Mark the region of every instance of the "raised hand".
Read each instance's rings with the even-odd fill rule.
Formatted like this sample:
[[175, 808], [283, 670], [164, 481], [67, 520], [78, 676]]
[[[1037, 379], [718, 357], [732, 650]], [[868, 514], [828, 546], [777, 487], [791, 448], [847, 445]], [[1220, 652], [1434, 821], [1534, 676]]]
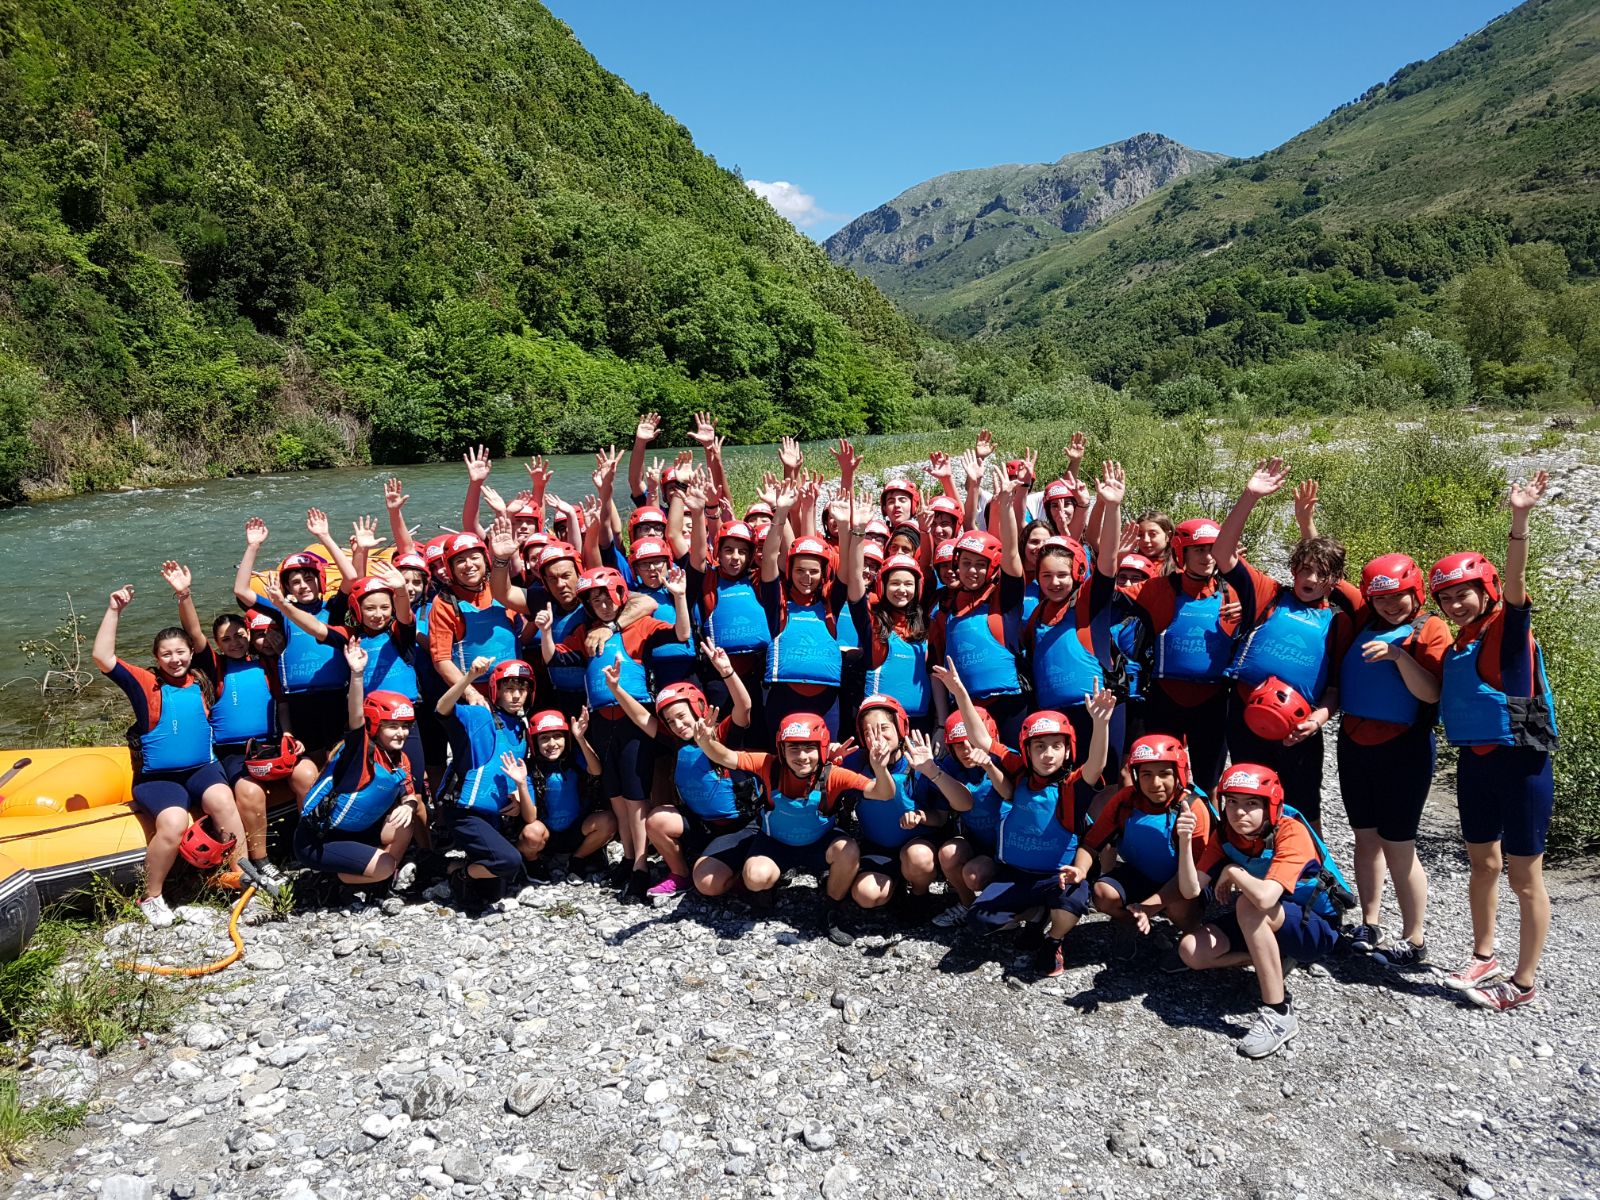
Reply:
[[931, 675], [936, 679], [953, 695], [960, 696], [965, 690], [964, 685], [953, 659], [947, 657], [945, 665], [931, 664], [929, 668]]
[[913, 770], [920, 771], [931, 763], [933, 758], [932, 746], [928, 737], [919, 731], [913, 730], [908, 735], [905, 745], [905, 751], [909, 764]]
[[1123, 556], [1137, 551], [1138, 545], [1138, 522], [1130, 520], [1124, 524], [1119, 541], [1118, 552], [1119, 563]]
[[981, 487], [983, 471], [983, 462], [974, 450], [964, 450], [957, 460], [962, 469], [964, 486], [969, 495]]
[[700, 647], [707, 660], [718, 675], [725, 676], [732, 672], [732, 665], [727, 651], [723, 648], [714, 644], [710, 638], [706, 637], [701, 640]]
[[659, 434], [661, 423], [660, 413], [649, 412], [641, 415], [636, 426], [635, 437], [636, 441], [647, 444], [653, 442]]
[[876, 740], [868, 749], [870, 759], [873, 764], [886, 770], [892, 765], [899, 756], [899, 749], [891, 738], [882, 738]]
[[935, 450], [930, 453], [928, 471], [931, 477], [938, 481], [951, 480], [953, 471], [952, 462], [949, 455], [943, 451]]
[[621, 675], [623, 663], [623, 655], [618, 651], [611, 663], [602, 668], [602, 674], [607, 682], [612, 688], [620, 690], [621, 686]]
[[805, 460], [799, 444], [797, 440], [789, 436], [783, 436], [780, 442], [779, 457], [780, 462], [787, 472], [791, 472], [799, 470]]
[[596, 452], [596, 469], [592, 476], [597, 489], [605, 490], [613, 485], [622, 456], [615, 446]]
[[410, 499], [409, 495], [405, 493], [402, 480], [397, 477], [391, 477], [385, 482], [384, 489], [385, 508], [392, 512], [401, 509]]
[[764, 473], [762, 485], [758, 492], [759, 498], [768, 505], [775, 508], [777, 499], [778, 487], [778, 480], [774, 474], [769, 471]]
[[496, 515], [503, 515], [508, 511], [507, 506], [498, 491], [487, 484], [483, 484], [480, 489], [480, 497]]
[[653, 493], [659, 493], [666, 465], [662, 458], [656, 457], [651, 460], [645, 471], [645, 480], [647, 488]]
[[685, 450], [678, 453], [674, 462], [672, 470], [672, 477], [680, 484], [686, 486], [693, 480], [695, 467], [692, 452]]
[[974, 452], [980, 463], [984, 462], [994, 454], [996, 449], [992, 434], [989, 430], [984, 429], [979, 432], [974, 445]]
[[831, 453], [839, 467], [842, 487], [848, 487], [848, 481], [853, 480], [854, 474], [862, 463], [862, 458], [853, 445], [846, 438], [841, 437], [836, 447], [832, 448]]
[[492, 468], [492, 462], [488, 449], [485, 445], [480, 444], [475, 449], [467, 451], [463, 456], [463, 461], [470, 481], [481, 485], [490, 475]]
[[1312, 520], [1316, 508], [1318, 496], [1318, 484], [1316, 480], [1309, 479], [1301, 482], [1293, 491], [1294, 513], [1297, 524], [1303, 527]]
[[674, 562], [669, 568], [664, 581], [665, 588], [673, 597], [686, 596], [688, 583], [686, 572]]
[[269, 601], [275, 606], [282, 609], [286, 602], [286, 598], [282, 587], [282, 583], [278, 571], [269, 571], [262, 574], [263, 588]]
[[392, 591], [397, 593], [405, 588], [405, 580], [403, 575], [389, 563], [378, 561], [369, 566], [369, 573], [372, 577], [376, 578]]
[[969, 741], [968, 746], [968, 756], [974, 766], [985, 768], [992, 762], [992, 758], [988, 751], [981, 749]]
[[479, 655], [475, 657], [470, 664], [466, 673], [469, 678], [475, 680], [481, 677], [491, 669], [495, 662], [491, 657]]
[[785, 480], [777, 489], [773, 503], [774, 510], [777, 518], [782, 519], [791, 511], [799, 499], [799, 489], [792, 480]]
[[344, 644], [344, 657], [352, 674], [358, 674], [364, 671], [368, 661], [368, 654], [358, 639], [352, 638]]
[[119, 613], [130, 605], [133, 599], [135, 590], [134, 584], [126, 584], [110, 593], [109, 598], [109, 606], [111, 610]]
[[496, 559], [510, 559], [517, 549], [513, 523], [508, 516], [500, 516], [491, 525], [488, 531], [490, 548]]
[[1186, 805], [1176, 818], [1173, 829], [1176, 840], [1180, 845], [1191, 840], [1196, 829], [1197, 819], [1192, 807]]
[[695, 425], [687, 434], [691, 440], [710, 451], [717, 441], [714, 420], [710, 412], [698, 412], [694, 415]]
[[526, 470], [530, 478], [530, 484], [535, 494], [541, 494], [546, 490], [553, 477], [553, 473], [547, 461], [541, 457], [535, 457], [526, 465]]
[[1264, 498], [1272, 495], [1282, 488], [1289, 475], [1289, 465], [1280, 457], [1274, 456], [1268, 459], [1259, 460], [1255, 471], [1246, 485], [1246, 494], [1260, 498]]
[[571, 718], [569, 723], [574, 734], [580, 736], [585, 734], [590, 723], [590, 710], [588, 706], [584, 705], [577, 716]]
[[267, 541], [269, 532], [266, 524], [260, 517], [250, 517], [245, 524], [245, 530], [247, 545], [253, 547], [259, 547]]
[[312, 508], [307, 511], [306, 528], [313, 537], [320, 539], [329, 536], [329, 520], [327, 516], [321, 509]]
[[548, 602], [545, 607], [535, 615], [534, 622], [536, 629], [542, 633], [548, 633], [552, 626], [554, 621], [553, 605]]
[[705, 487], [699, 480], [683, 492], [683, 501], [685, 509], [689, 512], [703, 512], [707, 506], [707, 497]]
[[1114, 712], [1118, 698], [1112, 690], [1102, 687], [1093, 693], [1086, 696], [1086, 706], [1089, 714], [1096, 724], [1104, 724], [1109, 722]]
[[1079, 431], [1074, 431], [1068, 446], [1063, 449], [1068, 462], [1068, 474], [1077, 475], [1079, 466], [1086, 454], [1087, 442], [1086, 435]]
[[520, 786], [528, 780], [528, 770], [526, 762], [521, 756], [510, 752], [503, 752], [500, 759], [502, 769], [506, 776], [511, 779], [514, 785]]
[[359, 547], [371, 551], [383, 545], [388, 539], [378, 535], [376, 518], [369, 516], [363, 516], [353, 523], [354, 543]]
[[1102, 476], [1097, 488], [1097, 494], [1102, 501], [1120, 505], [1124, 498], [1126, 489], [1125, 473], [1120, 463], [1112, 460], [1106, 460], [1102, 465]]
[[191, 590], [192, 576], [189, 568], [172, 560], [167, 560], [162, 565], [160, 572], [162, 576], [180, 598], [188, 594]]
[[1508, 504], [1514, 512], [1531, 510], [1544, 496], [1548, 486], [1548, 471], [1539, 470], [1533, 480], [1528, 482], [1518, 481], [1511, 485], [1508, 495]]

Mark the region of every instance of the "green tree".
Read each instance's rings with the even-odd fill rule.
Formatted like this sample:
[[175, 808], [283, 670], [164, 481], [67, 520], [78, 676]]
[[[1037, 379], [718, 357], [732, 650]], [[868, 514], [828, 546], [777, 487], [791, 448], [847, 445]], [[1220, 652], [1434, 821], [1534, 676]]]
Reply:
[[1503, 264], [1475, 269], [1461, 278], [1451, 311], [1461, 331], [1463, 345], [1475, 368], [1486, 362], [1512, 363], [1518, 360], [1529, 341], [1539, 334], [1542, 326], [1540, 310], [1536, 295], [1515, 268]]

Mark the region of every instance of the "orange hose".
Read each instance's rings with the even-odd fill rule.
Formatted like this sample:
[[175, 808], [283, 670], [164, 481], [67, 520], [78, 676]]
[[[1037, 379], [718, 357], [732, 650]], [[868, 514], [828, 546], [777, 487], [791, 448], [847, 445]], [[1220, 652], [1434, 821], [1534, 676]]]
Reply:
[[224, 957], [211, 963], [195, 967], [178, 967], [138, 963], [134, 961], [124, 961], [114, 964], [120, 968], [165, 976], [198, 977], [222, 971], [243, 957], [245, 948], [243, 940], [236, 927], [241, 913], [256, 891], [255, 885], [246, 888], [231, 910], [228, 933], [235, 947], [233, 951]]

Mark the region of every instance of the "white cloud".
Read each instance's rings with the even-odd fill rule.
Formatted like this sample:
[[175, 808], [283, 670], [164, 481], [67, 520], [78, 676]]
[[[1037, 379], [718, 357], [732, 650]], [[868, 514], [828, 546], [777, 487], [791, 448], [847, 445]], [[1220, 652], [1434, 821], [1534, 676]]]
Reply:
[[748, 179], [745, 184], [755, 193], [768, 201], [779, 214], [801, 229], [807, 229], [820, 224], [843, 220], [848, 215], [830, 212], [820, 206], [814, 196], [802, 190], [800, 186], [787, 181], [765, 181]]

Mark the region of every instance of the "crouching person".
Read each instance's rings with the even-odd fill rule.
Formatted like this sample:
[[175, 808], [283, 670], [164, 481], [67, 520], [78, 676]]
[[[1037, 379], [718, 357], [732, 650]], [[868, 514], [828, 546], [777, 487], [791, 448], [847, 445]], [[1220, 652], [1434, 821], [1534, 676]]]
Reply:
[[1196, 970], [1253, 964], [1263, 1007], [1238, 1048], [1246, 1057], [1259, 1058], [1273, 1054], [1299, 1033], [1284, 977], [1297, 963], [1314, 961], [1330, 954], [1337, 943], [1341, 908], [1352, 902], [1342, 875], [1310, 825], [1293, 808], [1285, 806], [1283, 787], [1276, 773], [1267, 767], [1248, 763], [1231, 766], [1220, 784], [1221, 818], [1196, 860], [1191, 841], [1198, 820], [1192, 809], [1184, 811], [1176, 820], [1179, 889], [1186, 899], [1197, 900], [1209, 885], [1218, 901], [1231, 909], [1182, 939], [1179, 950], [1185, 964]]
[[411, 701], [399, 693], [379, 691], [365, 697], [361, 679], [368, 653], [354, 640], [343, 648], [350, 671], [347, 695], [347, 731], [342, 745], [305, 795], [294, 840], [295, 856], [311, 870], [337, 876], [340, 882], [350, 885], [375, 884], [392, 877], [409, 847], [422, 802], [404, 751], [416, 715]]

